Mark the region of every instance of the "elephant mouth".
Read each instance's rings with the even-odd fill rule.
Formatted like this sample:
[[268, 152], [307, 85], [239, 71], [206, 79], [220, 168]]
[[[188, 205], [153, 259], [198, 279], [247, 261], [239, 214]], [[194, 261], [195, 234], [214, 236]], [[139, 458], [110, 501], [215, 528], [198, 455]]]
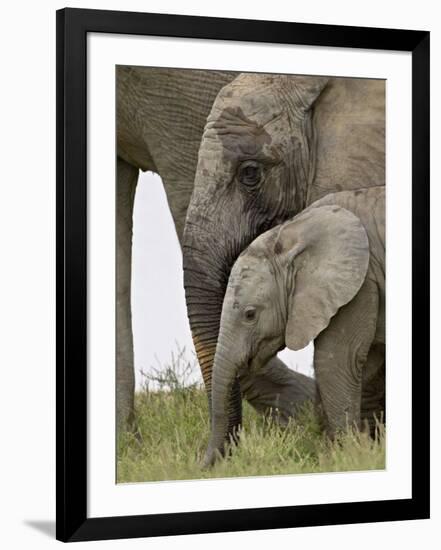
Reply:
[[250, 359], [238, 365], [237, 371], [237, 375], [239, 379], [243, 378], [245, 376], [251, 372], [252, 372], [252, 368], [251, 363], [252, 363], [251, 359]]
[[285, 343], [278, 345], [268, 345], [268, 342], [264, 341], [244, 362], [242, 368], [238, 369], [239, 377], [241, 372], [246, 373], [251, 373], [257, 375], [261, 374], [264, 370], [264, 368], [270, 359], [277, 355], [277, 353], [285, 349]]
[[257, 354], [256, 356], [251, 356], [245, 360], [240, 363], [238, 367], [237, 372], [239, 379], [245, 377], [250, 374], [257, 375], [263, 371], [263, 367], [264, 363]]

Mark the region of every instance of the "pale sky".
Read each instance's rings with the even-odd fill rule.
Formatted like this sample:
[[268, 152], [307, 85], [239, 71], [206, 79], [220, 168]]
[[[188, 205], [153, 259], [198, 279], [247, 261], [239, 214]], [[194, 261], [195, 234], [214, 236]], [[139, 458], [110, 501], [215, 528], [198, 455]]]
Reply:
[[[186, 310], [183, 282], [182, 255], [160, 177], [151, 173], [140, 173], [135, 200], [132, 270], [132, 314], [134, 338], [135, 366], [137, 387], [141, 385], [143, 378], [139, 370], [149, 371], [152, 366], [157, 367], [170, 361], [172, 353], [177, 353], [177, 345], [181, 348], [185, 347], [187, 359], [192, 360], [194, 350]], [[278, 354], [289, 367], [312, 376], [312, 362], [313, 348], [311, 344], [297, 353], [286, 349]], [[199, 368], [196, 368], [196, 377], [200, 378]]]

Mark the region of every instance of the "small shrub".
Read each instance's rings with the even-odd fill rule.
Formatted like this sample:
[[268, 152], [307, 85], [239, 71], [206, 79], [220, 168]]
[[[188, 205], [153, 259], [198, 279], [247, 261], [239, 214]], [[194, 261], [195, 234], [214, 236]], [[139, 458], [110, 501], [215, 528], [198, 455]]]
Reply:
[[173, 391], [177, 392], [191, 388], [195, 388], [202, 387], [202, 381], [197, 368], [197, 360], [195, 356], [190, 360], [187, 359], [185, 346], [181, 348], [176, 342], [177, 353], [172, 352], [170, 363], [163, 365], [157, 360], [158, 365], [150, 367], [149, 371], [140, 370], [143, 380], [142, 386], [145, 391], [149, 391], [152, 387], [161, 391]]

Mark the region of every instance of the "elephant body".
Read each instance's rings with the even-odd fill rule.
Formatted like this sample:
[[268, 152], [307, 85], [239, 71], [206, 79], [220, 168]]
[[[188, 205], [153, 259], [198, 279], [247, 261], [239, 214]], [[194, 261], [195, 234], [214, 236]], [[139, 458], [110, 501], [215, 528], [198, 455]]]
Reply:
[[222, 451], [229, 428], [229, 406], [235, 381], [250, 372], [258, 374], [275, 353], [286, 346], [297, 351], [313, 339], [315, 347], [314, 364], [318, 395], [330, 435], [354, 423], [359, 427], [364, 419], [374, 426], [374, 414], [380, 416], [384, 408], [385, 386], [384, 380], [385, 358], [385, 187], [372, 188], [330, 194], [317, 201], [292, 219], [266, 232], [255, 240], [239, 257], [232, 269], [223, 305], [220, 330], [214, 363], [212, 397], [213, 402], [212, 433], [206, 459], [209, 465], [215, 460], [217, 451]]
[[[347, 79], [281, 75], [241, 74], [219, 92], [209, 115], [202, 138], [192, 198], [188, 209], [183, 239], [184, 277], [188, 313], [194, 342], [207, 390], [211, 396], [213, 362], [217, 346], [223, 302], [231, 268], [241, 252], [259, 235], [293, 217], [315, 201], [333, 192], [385, 185], [385, 82], [380, 80]], [[293, 387], [288, 369], [282, 366], [279, 374], [272, 366], [276, 358], [276, 349], [259, 376], [245, 372], [234, 380], [228, 408], [228, 432], [232, 434], [241, 422], [241, 390], [257, 409], [277, 408], [285, 418], [293, 414], [290, 399], [280, 399], [281, 395], [289, 395]]]
[[[116, 242], [117, 297], [116, 308], [116, 415], [118, 432], [127, 428], [133, 415], [135, 379], [134, 370], [130, 295], [131, 291], [131, 263], [133, 206], [139, 170], [156, 172], [161, 177], [179, 240], [181, 243], [188, 206], [192, 194], [200, 144], [207, 117], [220, 90], [237, 77], [235, 72], [119, 66], [116, 70], [116, 122], [117, 148], [116, 215], [117, 219]], [[308, 378], [294, 374], [278, 359], [274, 358], [269, 375], [260, 378], [257, 385], [260, 394], [266, 393], [268, 402], [273, 400], [274, 388], [279, 388], [278, 393], [286, 411], [291, 405], [292, 400], [310, 398], [314, 393], [314, 382]], [[250, 399], [260, 411], [265, 408], [259, 399], [253, 400], [251, 395]]]
[[234, 79], [238, 75], [232, 72], [120, 66], [117, 70], [117, 152], [119, 157], [138, 169], [155, 172], [161, 176], [179, 240], [181, 241], [187, 209], [192, 193], [200, 143], [207, 117], [219, 90]]
[[[327, 411], [325, 420], [330, 433], [345, 426], [347, 422], [354, 422], [363, 428], [366, 421], [372, 434], [375, 428], [375, 419], [385, 419], [385, 187], [328, 195], [315, 203], [313, 207], [335, 204], [355, 214], [360, 220], [366, 231], [369, 242], [369, 263], [365, 280], [359, 292], [349, 304], [341, 308], [329, 325], [314, 341], [315, 350], [314, 365], [317, 380], [319, 395], [324, 410]], [[332, 369], [345, 371], [349, 358], [351, 362], [350, 378], [339, 381], [332, 374]], [[358, 385], [350, 404], [344, 386]], [[342, 396], [340, 404], [334, 397], [333, 393]], [[361, 393], [361, 410], [360, 405], [359, 390]], [[329, 361], [330, 353], [334, 357]], [[349, 406], [349, 415], [345, 413]], [[324, 386], [325, 392], [319, 389]]]
[[313, 108], [313, 123], [316, 134], [316, 155], [315, 172], [306, 201], [307, 205], [311, 204], [329, 193], [344, 190], [352, 190], [374, 186], [385, 185], [385, 82], [381, 80], [370, 80], [346, 78], [336, 78], [329, 81]]
[[118, 66], [116, 70], [116, 123], [117, 145], [117, 208], [116, 264], [117, 274], [116, 335], [116, 414], [118, 433], [130, 426], [130, 421], [133, 415], [135, 382], [130, 298], [131, 292], [131, 266], [133, 206], [139, 170], [155, 172], [161, 176], [179, 241], [181, 241], [187, 209], [192, 192], [200, 142], [207, 116], [220, 89], [236, 77], [236, 73], [173, 69]]

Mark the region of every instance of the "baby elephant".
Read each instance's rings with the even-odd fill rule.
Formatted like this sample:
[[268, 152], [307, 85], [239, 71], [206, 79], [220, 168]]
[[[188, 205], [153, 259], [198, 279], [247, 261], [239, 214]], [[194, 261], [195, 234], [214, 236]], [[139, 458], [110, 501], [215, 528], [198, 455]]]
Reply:
[[212, 401], [212, 432], [205, 460], [207, 466], [214, 462], [218, 451], [222, 454], [227, 431], [229, 398], [236, 376], [239, 380], [251, 371], [257, 373], [275, 354], [286, 346], [293, 350], [301, 349], [314, 339], [314, 364], [318, 397], [327, 428], [331, 436], [348, 425], [359, 424], [365, 419], [373, 424], [373, 412], [379, 416], [384, 408], [385, 306], [385, 187], [373, 188], [331, 194], [316, 202], [291, 220], [262, 234], [241, 254], [232, 269], [224, 301], [213, 372]]

